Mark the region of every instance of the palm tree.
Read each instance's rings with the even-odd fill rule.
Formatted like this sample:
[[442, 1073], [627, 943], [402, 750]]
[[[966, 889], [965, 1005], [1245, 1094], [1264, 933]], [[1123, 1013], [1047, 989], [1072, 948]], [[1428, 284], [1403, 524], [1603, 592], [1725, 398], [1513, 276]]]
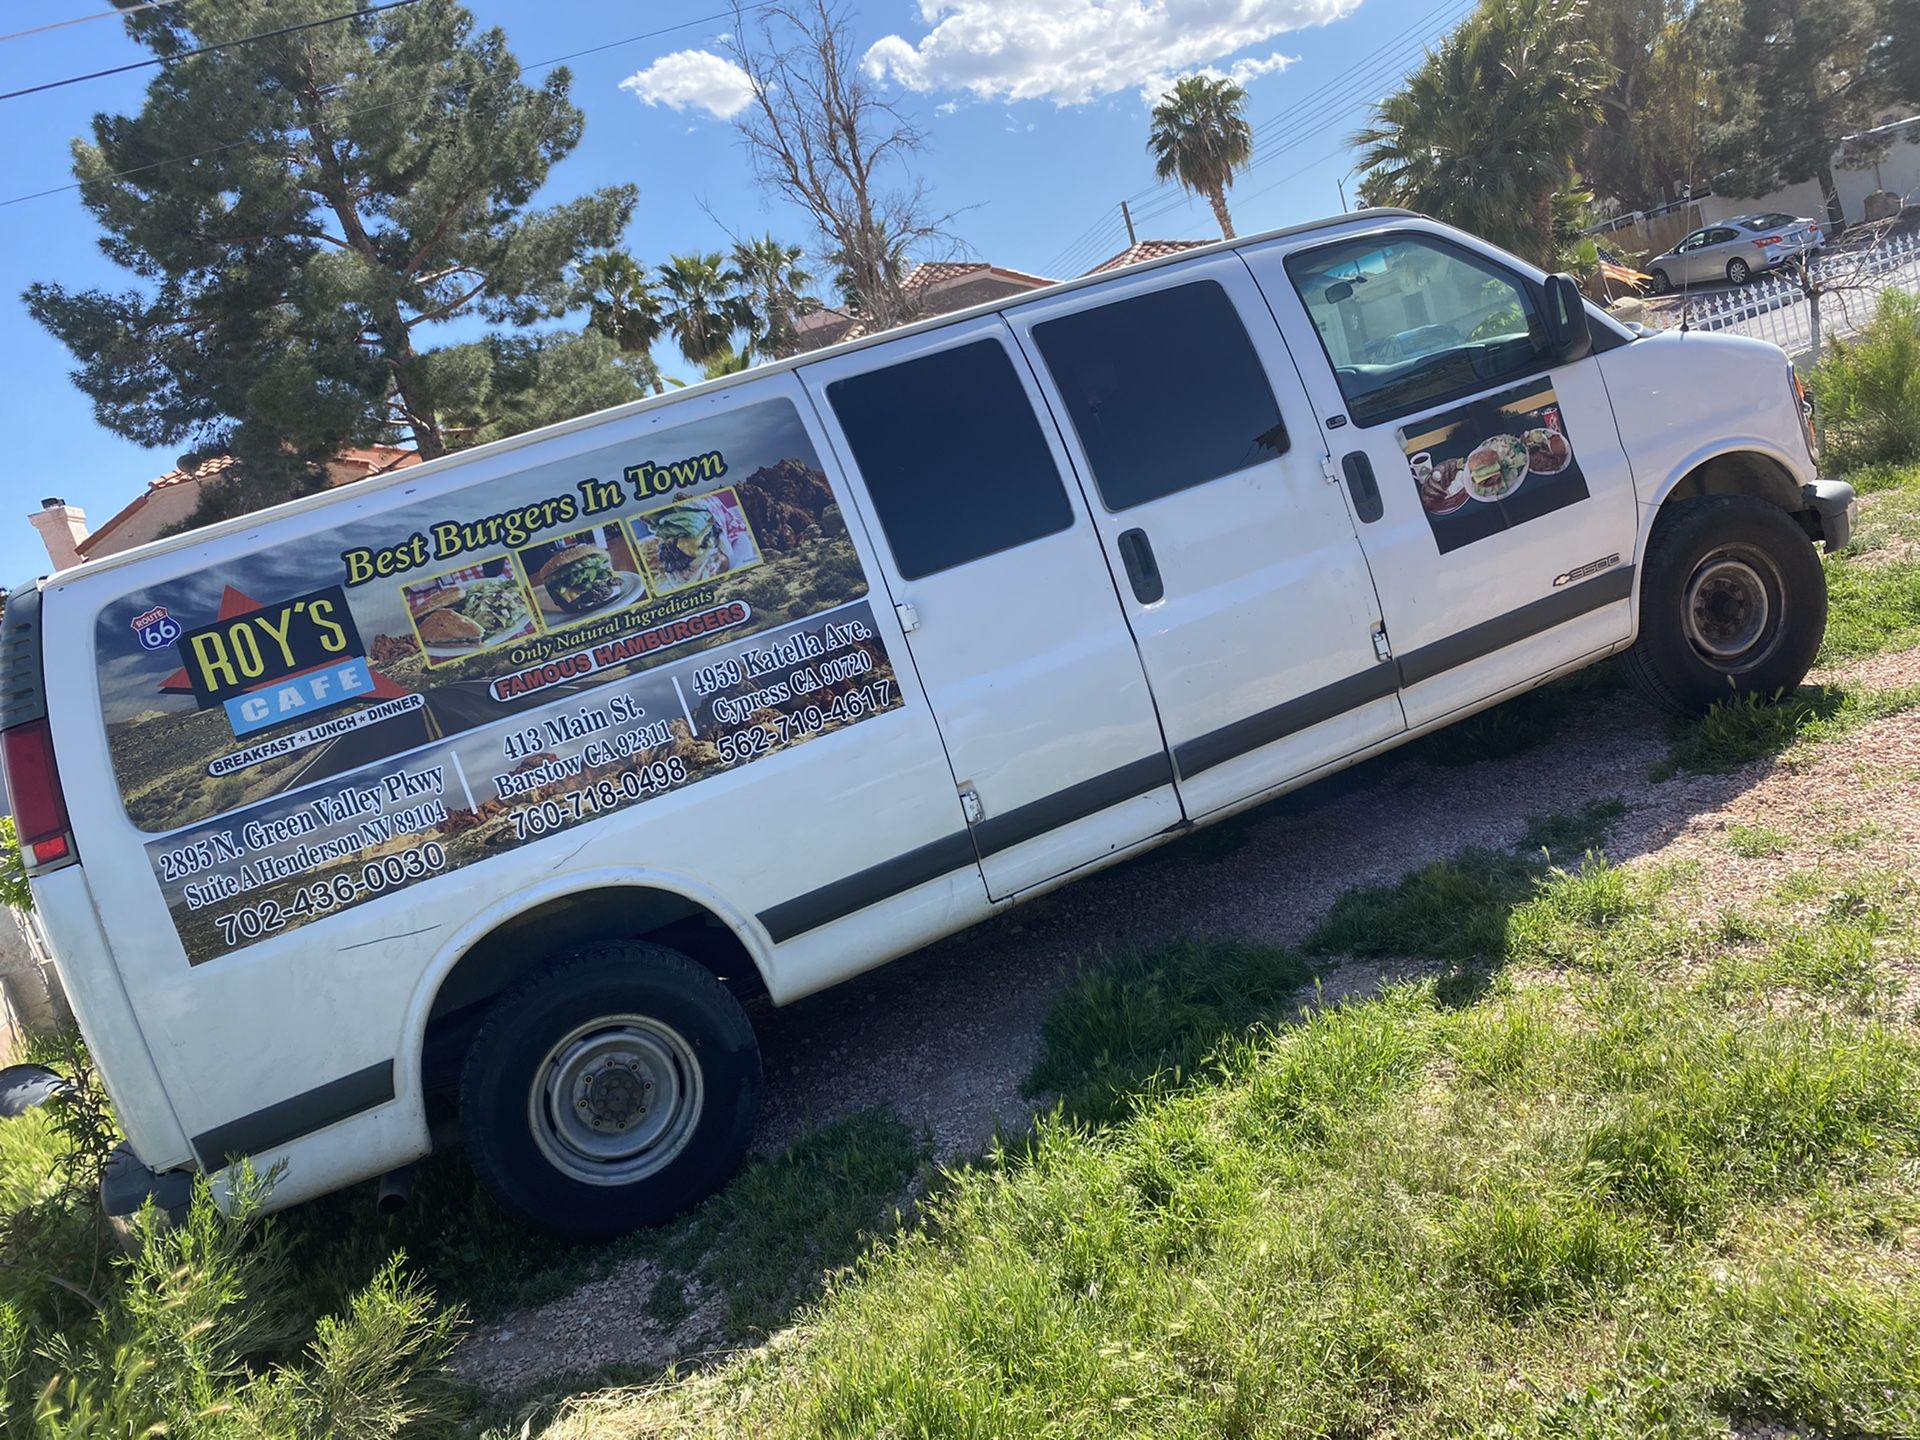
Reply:
[[658, 269], [660, 288], [664, 295], [663, 319], [667, 333], [672, 335], [685, 359], [699, 367], [730, 347], [731, 336], [747, 319], [735, 289], [738, 277], [726, 267], [724, 255], [715, 253], [676, 255]]
[[822, 302], [805, 292], [814, 277], [800, 266], [802, 247], [786, 245], [771, 234], [748, 241], [735, 241], [731, 259], [741, 292], [740, 297], [750, 314], [748, 346], [755, 355], [778, 359], [794, 353], [800, 348], [796, 320], [819, 309]]
[[1599, 99], [1611, 69], [1578, 24], [1583, 0], [1485, 0], [1408, 79], [1403, 88], [1375, 104], [1373, 123], [1354, 137], [1366, 173], [1360, 193], [1369, 204], [1399, 204], [1434, 215], [1552, 269], [1559, 241], [1576, 222], [1585, 205], [1575, 161], [1599, 112]]
[[1246, 92], [1234, 82], [1196, 74], [1179, 79], [1152, 110], [1152, 126], [1147, 147], [1155, 158], [1155, 173], [1161, 179], [1175, 179], [1188, 192], [1206, 195], [1225, 239], [1236, 238], [1225, 200], [1225, 190], [1232, 186], [1236, 168], [1245, 168], [1251, 156], [1252, 134], [1243, 114]]
[[[648, 356], [653, 344], [660, 338], [664, 328], [662, 304], [644, 266], [623, 250], [612, 250], [583, 259], [575, 269], [574, 298], [589, 307], [588, 329], [611, 339], [624, 356]], [[651, 381], [655, 394], [664, 393], [662, 383], [655, 369]]]

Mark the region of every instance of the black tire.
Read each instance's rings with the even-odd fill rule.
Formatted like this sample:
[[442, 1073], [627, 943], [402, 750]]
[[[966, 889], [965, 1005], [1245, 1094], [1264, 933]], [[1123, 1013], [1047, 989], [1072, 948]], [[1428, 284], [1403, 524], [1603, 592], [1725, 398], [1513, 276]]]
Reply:
[[12, 1118], [44, 1105], [68, 1087], [68, 1081], [56, 1072], [44, 1066], [28, 1063], [22, 1063], [0, 1068], [0, 1118]]
[[1665, 295], [1671, 292], [1674, 288], [1671, 280], [1666, 271], [1656, 268], [1651, 272], [1652, 286], [1655, 295]]
[[1828, 602], [1823, 569], [1811, 539], [1791, 516], [1770, 502], [1747, 496], [1722, 496], [1687, 501], [1664, 508], [1650, 537], [1641, 579], [1639, 638], [1626, 654], [1626, 671], [1638, 690], [1654, 704], [1678, 714], [1698, 713], [1716, 702], [1751, 695], [1769, 696], [1796, 688], [1808, 670], [1823, 638]]
[[1737, 286], [1747, 284], [1752, 274], [1750, 265], [1743, 259], [1736, 257], [1728, 261], [1727, 268], [1727, 278], [1730, 283]]
[[[667, 1220], [710, 1195], [734, 1173], [745, 1154], [762, 1096], [762, 1075], [758, 1042], [738, 1002], [715, 975], [677, 951], [636, 940], [598, 943], [512, 987], [494, 1000], [468, 1052], [460, 1087], [461, 1124], [473, 1169], [504, 1209], [526, 1226], [574, 1240], [600, 1240]], [[590, 1154], [585, 1147], [603, 1145], [607, 1154]]]

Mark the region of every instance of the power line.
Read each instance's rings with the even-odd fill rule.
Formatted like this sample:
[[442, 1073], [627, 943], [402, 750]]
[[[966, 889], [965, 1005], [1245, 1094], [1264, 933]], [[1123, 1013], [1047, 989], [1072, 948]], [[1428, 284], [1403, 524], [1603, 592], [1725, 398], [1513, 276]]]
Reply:
[[270, 31], [204, 46], [173, 55], [157, 57], [54, 81], [0, 94], [0, 101], [8, 100], [141, 69], [181, 62], [198, 56], [359, 18], [415, 4], [419, 0], [386, 0], [386, 2], [333, 16], [283, 27]]
[[[689, 28], [730, 19], [734, 12], [730, 10], [693, 19], [573, 51], [521, 66], [522, 75], [554, 67], [569, 61]], [[100, 176], [100, 180], [121, 179], [177, 164], [189, 163], [233, 150], [260, 145], [260, 141], [249, 138], [230, 142], [200, 151], [167, 157]], [[76, 181], [0, 200], [1, 209], [81, 188], [83, 182]], [[349, 119], [380, 112], [418, 99], [417, 94], [345, 112], [336, 119]], [[753, 0], [741, 7], [743, 14], [766, 8], [777, 0]]]
[[102, 11], [0, 35], [0, 43], [33, 36], [102, 19], [122, 17], [148, 10], [184, 3], [184, 0], [143, 0], [143, 3], [112, 10]]

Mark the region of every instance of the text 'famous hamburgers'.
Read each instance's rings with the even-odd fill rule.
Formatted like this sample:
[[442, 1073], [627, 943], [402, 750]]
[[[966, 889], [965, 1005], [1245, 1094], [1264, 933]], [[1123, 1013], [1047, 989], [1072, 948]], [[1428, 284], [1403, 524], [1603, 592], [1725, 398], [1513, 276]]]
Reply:
[[618, 593], [618, 583], [608, 552], [599, 545], [581, 544], [567, 547], [553, 553], [540, 568], [534, 578], [558, 607], [570, 613], [584, 612], [606, 603]]

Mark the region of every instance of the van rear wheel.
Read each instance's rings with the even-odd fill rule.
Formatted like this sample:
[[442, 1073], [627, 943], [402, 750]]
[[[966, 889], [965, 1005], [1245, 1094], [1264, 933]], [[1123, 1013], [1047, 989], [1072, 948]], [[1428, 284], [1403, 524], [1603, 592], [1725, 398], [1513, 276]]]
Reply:
[[745, 1152], [760, 1103], [762, 1079], [758, 1044], [741, 1006], [714, 975], [678, 951], [636, 940], [596, 944], [498, 995], [469, 1050], [461, 1084], [460, 1112], [471, 1163], [501, 1207], [527, 1226], [576, 1240], [598, 1240], [664, 1221], [710, 1195], [736, 1170]]
[[1685, 501], [1661, 514], [1647, 546], [1641, 589], [1639, 638], [1626, 655], [1626, 670], [1639, 692], [1671, 713], [1696, 713], [1721, 700], [1771, 695], [1797, 687], [1810, 667], [1824, 635], [1827, 612], [1826, 579], [1812, 541], [1789, 514], [1767, 501], [1747, 496], [1722, 496]]

